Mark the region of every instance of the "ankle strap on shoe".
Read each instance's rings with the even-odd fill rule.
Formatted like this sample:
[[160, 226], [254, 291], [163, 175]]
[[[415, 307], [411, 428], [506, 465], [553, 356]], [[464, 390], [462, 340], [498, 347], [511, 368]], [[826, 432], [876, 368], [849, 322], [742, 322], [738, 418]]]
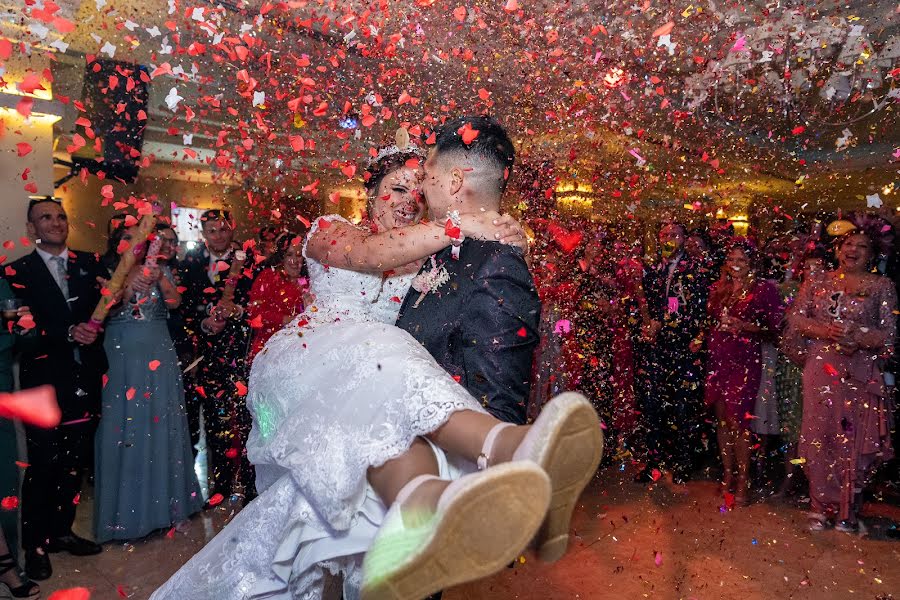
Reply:
[[511, 423], [499, 423], [490, 430], [485, 438], [483, 445], [481, 454], [478, 457], [476, 462], [478, 470], [485, 470], [489, 465], [490, 458], [493, 452], [493, 447], [500, 432], [505, 428], [515, 426]]

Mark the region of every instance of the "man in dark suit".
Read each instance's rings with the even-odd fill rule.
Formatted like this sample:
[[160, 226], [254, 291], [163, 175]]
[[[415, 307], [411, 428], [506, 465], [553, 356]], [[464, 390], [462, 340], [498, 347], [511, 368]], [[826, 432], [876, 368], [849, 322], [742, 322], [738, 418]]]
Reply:
[[[538, 340], [538, 326], [541, 309], [537, 293], [522, 252], [512, 245], [466, 239], [458, 247], [451, 246], [427, 260], [422, 270], [445, 268], [449, 276], [447, 283], [420, 298], [421, 293], [411, 289], [404, 300], [397, 323], [425, 346], [435, 359], [498, 419], [524, 425], [533, 356]], [[436, 135], [436, 142], [426, 162], [423, 189], [431, 219], [444, 223], [448, 214], [499, 211], [501, 198], [511, 174], [515, 152], [507, 134], [494, 119], [486, 117], [461, 117], [448, 122]]]
[[52, 572], [48, 553], [62, 551], [77, 555], [89, 555], [101, 552], [100, 546], [73, 534], [71, 529], [74, 519], [83, 476], [93, 460], [93, 439], [100, 408], [102, 376], [109, 366], [98, 331], [89, 324], [90, 317], [100, 298], [99, 278], [109, 276], [101, 267], [97, 255], [68, 249], [67, 242], [69, 229], [66, 212], [58, 201], [49, 198], [30, 201], [27, 217], [27, 232], [35, 240], [36, 250], [11, 264], [8, 273], [13, 290], [32, 310], [38, 334], [22, 347], [20, 380], [22, 388], [29, 388], [45, 384], [53, 385], [62, 414], [62, 424], [49, 430], [26, 426], [28, 461], [22, 491], [22, 525], [26, 572], [34, 580], [48, 579]]
[[[218, 493], [227, 497], [243, 488], [244, 503], [255, 497], [254, 472], [246, 456], [245, 443], [250, 429], [251, 419], [245, 404], [246, 385], [248, 376], [247, 357], [250, 338], [250, 326], [244, 310], [252, 283], [254, 263], [253, 256], [243, 252], [234, 242], [234, 223], [228, 211], [213, 209], [201, 214], [201, 225], [206, 245], [186, 255], [179, 267], [182, 285], [186, 287], [181, 308], [185, 328], [194, 338], [199, 362], [193, 374], [192, 385], [187, 391], [192, 440], [196, 444], [199, 433], [199, 412], [202, 405], [206, 432], [207, 457], [212, 484], [210, 494]], [[232, 264], [243, 257], [243, 266], [233, 279], [229, 277]], [[231, 300], [222, 296], [229, 286], [234, 290]]]
[[648, 346], [639, 355], [643, 358], [641, 366], [641, 398], [642, 418], [646, 432], [648, 464], [636, 479], [650, 482], [653, 468], [670, 469], [676, 484], [688, 480], [701, 449], [700, 434], [703, 418], [703, 385], [705, 370], [701, 352], [702, 333], [705, 326], [709, 279], [709, 272], [685, 253], [684, 243], [688, 233], [681, 223], [667, 223], [659, 231], [660, 261], [646, 271], [643, 283], [645, 295], [652, 322], [645, 334]]
[[[446, 269], [448, 281], [436, 290], [424, 293], [411, 289], [404, 300], [396, 325], [406, 330], [424, 346], [440, 365], [464, 386], [497, 419], [517, 424], [525, 424], [533, 358], [539, 338], [538, 331], [541, 307], [534, 283], [521, 250], [511, 245], [466, 239], [430, 257], [422, 267], [422, 272], [432, 269]], [[452, 214], [499, 211], [501, 198], [512, 172], [515, 154], [512, 143], [499, 122], [489, 117], [461, 117], [447, 122], [436, 135], [435, 144], [426, 161], [423, 189], [431, 219], [442, 223]], [[442, 598], [439, 592], [429, 600]]]

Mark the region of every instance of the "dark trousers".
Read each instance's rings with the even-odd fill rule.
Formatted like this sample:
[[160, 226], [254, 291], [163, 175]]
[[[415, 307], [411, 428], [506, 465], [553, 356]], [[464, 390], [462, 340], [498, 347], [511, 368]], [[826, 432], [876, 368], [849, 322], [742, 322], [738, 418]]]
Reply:
[[208, 470], [211, 483], [210, 494], [219, 493], [226, 497], [235, 491], [235, 485], [241, 485], [248, 496], [255, 496], [255, 472], [246, 455], [246, 444], [252, 421], [243, 396], [238, 391], [238, 382], [246, 386], [246, 378], [240, 376], [245, 370], [239, 366], [226, 369], [217, 363], [198, 372], [195, 382], [195, 405], [202, 405], [206, 437]]
[[700, 436], [704, 423], [703, 390], [702, 384], [705, 372], [699, 355], [693, 353], [688, 349], [670, 345], [662, 348], [658, 345], [643, 355], [647, 358], [639, 378], [642, 416], [648, 465], [652, 467], [663, 467], [681, 474], [689, 474], [693, 469], [702, 450]]
[[23, 546], [27, 551], [46, 545], [48, 540], [71, 533], [84, 474], [88, 469], [93, 454], [92, 450], [96, 421], [92, 421], [62, 426], [49, 430], [27, 427], [26, 432], [29, 465], [26, 469], [22, 491], [22, 520]]
[[185, 400], [185, 404], [189, 430], [192, 454], [196, 460], [201, 431], [201, 409], [203, 404], [203, 400], [196, 390], [194, 378], [192, 374], [184, 374]]

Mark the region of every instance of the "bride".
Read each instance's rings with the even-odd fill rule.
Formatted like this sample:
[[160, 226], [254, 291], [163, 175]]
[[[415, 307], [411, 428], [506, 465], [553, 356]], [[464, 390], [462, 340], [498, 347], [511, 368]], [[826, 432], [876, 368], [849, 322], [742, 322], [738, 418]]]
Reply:
[[[247, 404], [255, 417], [247, 451], [257, 470], [258, 497], [151, 597], [157, 599], [321, 598], [325, 571], [344, 575], [346, 597], [413, 599], [495, 572], [513, 560], [536, 534], [543, 555], [558, 558], [564, 551], [572, 509], [599, 462], [603, 439], [593, 408], [577, 394], [564, 395], [549, 404], [533, 426], [511, 426], [492, 417], [408, 333], [392, 325], [421, 260], [451, 244], [442, 226], [421, 221], [422, 207], [417, 191], [423, 152], [403, 143], [383, 149], [367, 170], [369, 232], [335, 216], [322, 217], [312, 226], [304, 246], [315, 303], [271, 339], [254, 361]], [[460, 216], [464, 236], [510, 243], [522, 239], [518, 224], [509, 217], [485, 212]], [[442, 450], [482, 469], [464, 476]]]

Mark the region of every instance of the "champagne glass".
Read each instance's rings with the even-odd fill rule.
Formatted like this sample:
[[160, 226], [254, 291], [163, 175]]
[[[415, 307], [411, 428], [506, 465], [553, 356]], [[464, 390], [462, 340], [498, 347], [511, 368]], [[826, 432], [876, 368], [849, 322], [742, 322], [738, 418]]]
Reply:
[[13, 327], [18, 320], [18, 309], [23, 306], [23, 300], [16, 298], [9, 298], [7, 299], [0, 300], [0, 312], [2, 312], [3, 326], [6, 331], [11, 331], [11, 322]]

